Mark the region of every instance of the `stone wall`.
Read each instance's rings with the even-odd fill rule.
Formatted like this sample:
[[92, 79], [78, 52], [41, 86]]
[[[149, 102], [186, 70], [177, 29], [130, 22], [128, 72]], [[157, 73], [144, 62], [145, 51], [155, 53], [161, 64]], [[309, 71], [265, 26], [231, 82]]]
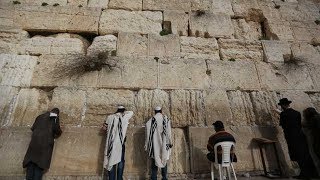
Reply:
[[[154, 105], [162, 105], [164, 112], [172, 119], [174, 146], [169, 168], [171, 178], [182, 178], [206, 175], [209, 171], [208, 162], [205, 157], [207, 139], [213, 132], [211, 125], [215, 120], [222, 120], [237, 140], [237, 152], [239, 161], [236, 165], [236, 171], [261, 171], [262, 167], [260, 155], [256, 145], [251, 139], [255, 137], [266, 137], [280, 141], [277, 145], [282, 165], [288, 175], [294, 171], [288, 156], [287, 148], [282, 131], [278, 126], [278, 117], [273, 111], [279, 98], [287, 97], [294, 101], [293, 107], [300, 111], [307, 107], [313, 106], [320, 110], [320, 2], [315, 0], [102, 0], [0, 0], [0, 160], [0, 177], [13, 178], [24, 174], [21, 164], [30, 138], [30, 127], [37, 115], [53, 107], [59, 107], [61, 111], [61, 122], [64, 133], [56, 142], [51, 168], [46, 174], [46, 179], [71, 179], [76, 176], [80, 179], [100, 179], [102, 172], [103, 151], [105, 140], [99, 129], [106, 116], [115, 111], [116, 105], [121, 104], [136, 112], [129, 126], [125, 176], [129, 179], [144, 179], [148, 174], [150, 164], [143, 149], [144, 137], [144, 124], [152, 114]], [[84, 68], [87, 62], [95, 61], [100, 53], [108, 54], [103, 59], [101, 67], [91, 70]], [[271, 151], [267, 158], [269, 168], [276, 168]]]

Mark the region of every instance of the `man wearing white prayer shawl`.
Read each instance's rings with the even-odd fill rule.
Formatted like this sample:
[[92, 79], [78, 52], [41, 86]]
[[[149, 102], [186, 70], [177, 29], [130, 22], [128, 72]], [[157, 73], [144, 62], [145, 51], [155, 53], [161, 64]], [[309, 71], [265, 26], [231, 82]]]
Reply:
[[146, 132], [145, 149], [147, 152], [152, 161], [151, 166], [151, 180], [157, 180], [157, 174], [158, 168], [161, 168], [162, 180], [167, 180], [167, 162], [169, 159], [170, 154], [172, 146], [171, 137], [171, 123], [167, 116], [163, 115], [162, 112], [161, 107], [156, 107], [155, 110], [155, 114], [146, 124]]
[[103, 130], [107, 131], [106, 134], [107, 136], [104, 157], [104, 163], [103, 165], [104, 169], [108, 171], [108, 180], [122, 180], [123, 178], [125, 150], [126, 133], [129, 122], [129, 120], [133, 115], [133, 111], [125, 111], [125, 108], [122, 106], [118, 106], [118, 109], [116, 113], [108, 116], [103, 126]]

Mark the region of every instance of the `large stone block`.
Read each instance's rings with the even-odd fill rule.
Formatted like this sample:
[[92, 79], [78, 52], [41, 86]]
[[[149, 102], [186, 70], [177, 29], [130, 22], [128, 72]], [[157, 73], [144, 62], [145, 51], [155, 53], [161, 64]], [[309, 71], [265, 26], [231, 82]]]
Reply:
[[262, 46], [260, 41], [246, 41], [230, 39], [219, 39], [218, 42], [220, 50], [220, 53], [222, 60], [228, 60], [233, 59], [237, 61], [238, 60], [245, 60], [262, 61]]
[[108, 69], [107, 67], [103, 69], [99, 72], [98, 83], [98, 87], [119, 88], [133, 88], [131, 89], [138, 88], [153, 88], [157, 87], [158, 79], [157, 80], [158, 68], [157, 61], [152, 58], [140, 58], [115, 58], [115, 67], [110, 68]]
[[107, 53], [107, 51], [109, 55], [114, 55], [113, 52], [116, 52], [117, 48], [117, 42], [118, 38], [116, 36], [112, 35], [107, 35], [103, 36], [99, 36], [95, 37], [92, 43], [88, 48], [87, 51], [87, 55], [92, 56], [92, 55], [96, 55], [100, 53]]
[[180, 56], [180, 41], [179, 36], [175, 35], [169, 35], [163, 36], [150, 34], [149, 37], [149, 56], [160, 57]]
[[3, 126], [5, 127], [11, 124], [11, 119], [10, 117], [12, 113], [12, 110], [16, 101], [18, 93], [18, 88], [13, 87], [9, 86], [0, 86], [0, 126], [3, 127]]
[[284, 63], [285, 59], [285, 57], [288, 58], [291, 56], [291, 50], [290, 45], [288, 42], [280, 41], [269, 41], [266, 40], [262, 41], [262, 44], [264, 52], [264, 61], [270, 63]]
[[65, 32], [77, 32], [94, 33], [98, 33], [98, 29], [99, 17], [101, 13], [101, 9], [97, 8], [73, 7], [72, 6], [66, 7], [61, 7], [57, 8], [52, 6], [18, 6], [15, 9], [15, 13], [14, 20], [17, 25], [25, 30], [32, 31], [42, 31]]
[[320, 66], [316, 65], [308, 65], [309, 71], [314, 84], [314, 89], [319, 90], [320, 90], [320, 80], [319, 82], [320, 74]]
[[259, 5], [257, 0], [232, 0], [232, 8], [234, 12], [234, 16], [238, 18], [244, 18], [250, 20], [257, 18], [260, 18], [258, 17], [251, 17], [255, 15], [253, 12], [256, 10], [259, 10]]
[[143, 3], [143, 10], [178, 10], [186, 12], [189, 12], [191, 7], [190, 0], [144, 0]]
[[0, 53], [7, 54], [17, 54], [18, 52], [20, 42], [28, 38], [28, 33], [25, 31], [19, 29], [11, 28], [5, 28], [1, 26], [0, 35]]
[[173, 34], [176, 34], [182, 36], [188, 36], [188, 26], [189, 16], [186, 12], [182, 11], [179, 11], [167, 10], [163, 12], [163, 20], [166, 22], [170, 22], [171, 24], [171, 29]]
[[292, 29], [289, 22], [286, 22], [274, 20], [267, 20], [266, 22], [265, 20], [266, 33], [266, 37], [267, 35], [268, 39], [275, 40], [292, 41], [294, 40]]
[[192, 12], [190, 15], [190, 30], [191, 36], [204, 37], [225, 37], [229, 38], [233, 36], [234, 32], [234, 29], [230, 16], [223, 14], [216, 14], [209, 12], [205, 12], [204, 14], [200, 14], [196, 12]]
[[96, 7], [100, 8], [105, 9], [108, 7], [109, 0], [88, 0], [88, 7]]
[[[101, 126], [105, 120], [107, 116], [108, 115], [116, 112], [118, 104], [119, 105], [124, 105], [128, 111], [129, 110], [133, 111], [135, 110], [134, 105], [134, 100], [135, 100], [133, 92], [128, 90], [113, 90], [103, 89], [100, 89], [96, 90], [89, 90], [87, 93], [87, 99], [86, 106], [85, 117], [82, 123], [82, 125], [87, 126]], [[135, 118], [130, 120], [132, 125], [133, 123]]]
[[47, 111], [48, 110], [48, 106], [50, 102], [48, 96], [48, 94], [44, 91], [33, 88], [34, 89], [21, 89], [18, 94], [17, 99], [14, 105], [13, 110], [11, 117], [10, 124], [12, 126], [27, 126], [31, 127], [33, 124], [37, 116]]
[[114, 9], [118, 9], [135, 10], [142, 10], [142, 6], [143, 2], [142, 0], [109, 0], [108, 7], [109, 8]]
[[106, 34], [112, 34], [120, 32], [133, 32], [143, 34], [153, 33], [158, 34], [162, 29], [162, 12], [140, 11], [133, 11], [117, 10], [113, 10], [109, 9], [102, 11], [100, 20], [99, 33], [103, 35]]
[[320, 93], [312, 93], [308, 94], [310, 98], [313, 105], [313, 107], [314, 107], [318, 110], [316, 111], [320, 111]]
[[81, 125], [81, 122], [84, 117], [84, 112], [86, 104], [86, 92], [82, 90], [79, 90], [75, 88], [63, 88], [58, 87], [53, 90], [52, 98], [51, 105], [50, 103], [51, 108], [56, 107], [60, 109], [60, 121], [61, 125]]
[[208, 11], [212, 9], [212, 0], [192, 0], [191, 2], [190, 0], [191, 6], [191, 11]]
[[257, 40], [261, 39], [262, 35], [262, 28], [260, 23], [259, 22], [249, 21], [248, 22], [244, 19], [233, 19], [232, 22], [235, 30], [235, 34], [234, 35], [236, 39], [247, 40]]
[[231, 3], [231, 0], [213, 0], [212, 2], [211, 11], [215, 13], [221, 13], [226, 14], [230, 16], [234, 16], [234, 14]]
[[0, 85], [11, 86], [15, 86], [26, 87], [30, 86], [33, 71], [38, 59], [38, 57], [22, 55], [18, 55], [0, 54]]
[[215, 38], [205, 38], [187, 37], [180, 37], [181, 49], [181, 56], [185, 58], [192, 59], [198, 59], [196, 58], [203, 59], [213, 59], [217, 60], [220, 59], [219, 54], [219, 49], [218, 44]]
[[315, 49], [312, 45], [305, 43], [294, 43], [291, 48], [292, 50], [292, 52], [293, 58], [306, 63], [316, 65], [320, 65], [320, 52], [318, 52], [316, 48]]
[[207, 74], [207, 69], [205, 60], [197, 59], [183, 59], [173, 58], [169, 60], [163, 59], [159, 59], [160, 63], [159, 86], [165, 89], [204, 89], [209, 87], [209, 82], [210, 78]]
[[260, 84], [256, 69], [254, 62], [248, 61], [225, 61], [218, 60], [214, 61], [207, 61], [208, 63], [208, 72], [210, 75], [210, 87], [216, 89], [225, 89], [229, 90], [234, 89], [252, 89], [250, 90], [260, 89]]
[[204, 99], [202, 91], [190, 90], [175, 90], [170, 92], [170, 98], [171, 114], [172, 126], [176, 127], [195, 126], [203, 126], [205, 123], [205, 118], [204, 111], [205, 113], [204, 105], [203, 103]]
[[126, 33], [120, 32], [118, 36], [117, 55], [117, 56], [124, 57], [147, 57], [148, 55], [148, 35], [143, 35], [136, 33]]

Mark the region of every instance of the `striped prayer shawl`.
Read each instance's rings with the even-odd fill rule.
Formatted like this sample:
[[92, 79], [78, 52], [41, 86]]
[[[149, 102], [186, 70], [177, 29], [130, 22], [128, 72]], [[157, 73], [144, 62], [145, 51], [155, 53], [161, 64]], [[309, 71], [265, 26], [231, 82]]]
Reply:
[[155, 130], [157, 127], [157, 123], [155, 118], [153, 117], [152, 119], [150, 131], [150, 135], [149, 136], [147, 148], [149, 157], [154, 157], [153, 144], [153, 137]]
[[[113, 139], [114, 141], [113, 137], [113, 133], [110, 133], [108, 141], [108, 144], [107, 157], [110, 158], [113, 146]], [[113, 132], [114, 125], [114, 121], [113, 119], [111, 127], [110, 132]]]

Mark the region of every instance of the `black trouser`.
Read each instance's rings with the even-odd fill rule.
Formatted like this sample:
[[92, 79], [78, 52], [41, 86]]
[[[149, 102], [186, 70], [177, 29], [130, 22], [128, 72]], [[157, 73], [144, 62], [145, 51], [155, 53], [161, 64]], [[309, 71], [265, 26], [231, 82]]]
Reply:
[[[158, 168], [155, 164], [155, 160], [153, 159], [152, 158], [151, 171], [151, 180], [157, 180], [157, 174]], [[167, 165], [163, 168], [161, 168], [162, 180], [167, 180]]]
[[26, 176], [26, 180], [41, 180], [43, 175], [43, 169], [41, 168], [36, 164], [32, 162], [31, 162], [29, 163], [28, 163], [27, 167]]

